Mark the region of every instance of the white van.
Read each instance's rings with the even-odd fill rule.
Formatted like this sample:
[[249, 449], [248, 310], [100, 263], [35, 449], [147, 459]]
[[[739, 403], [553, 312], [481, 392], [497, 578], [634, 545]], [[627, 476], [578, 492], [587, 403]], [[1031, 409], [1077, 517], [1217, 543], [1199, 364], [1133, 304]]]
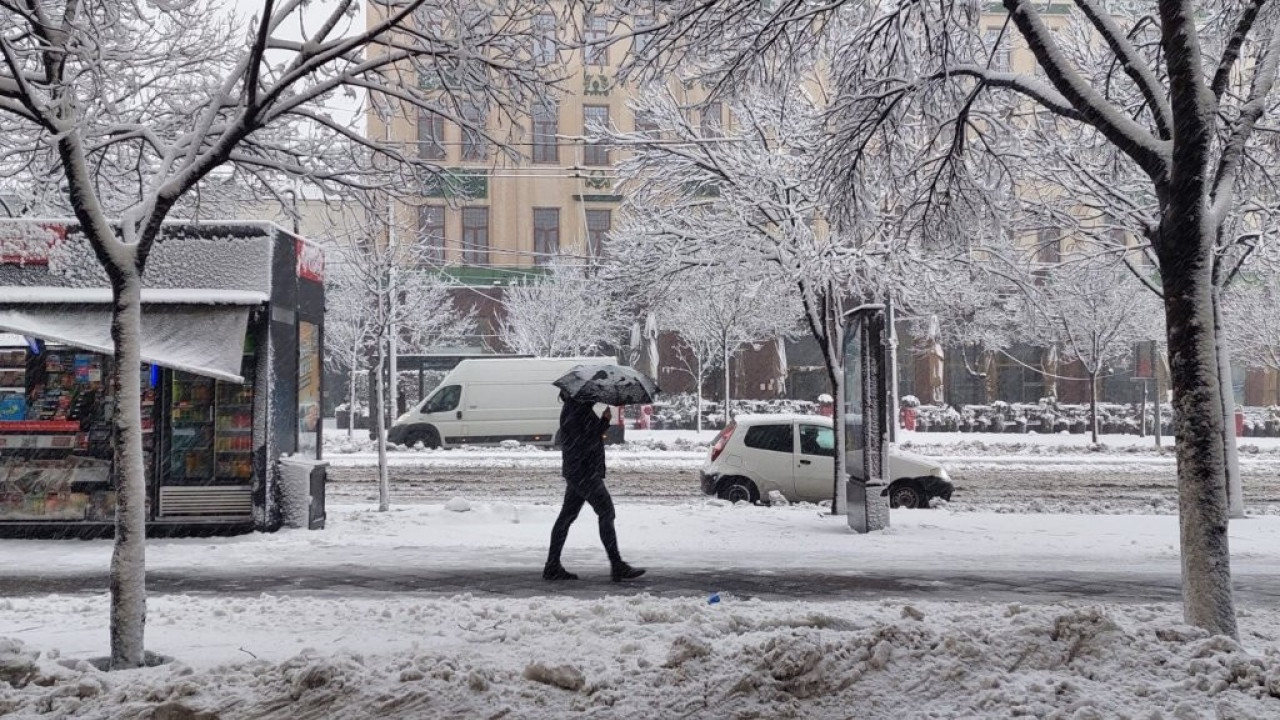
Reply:
[[[507, 358], [463, 360], [445, 376], [438, 387], [418, 404], [398, 418], [388, 433], [388, 442], [411, 446], [421, 441], [426, 447], [451, 447], [470, 444], [494, 444], [510, 438], [527, 444], [554, 444], [561, 408], [558, 389], [551, 383], [579, 364], [614, 364], [614, 357], [591, 358]], [[622, 425], [615, 424], [608, 435], [611, 442], [621, 442]], [[614, 411], [614, 416], [621, 422], [621, 412]]]

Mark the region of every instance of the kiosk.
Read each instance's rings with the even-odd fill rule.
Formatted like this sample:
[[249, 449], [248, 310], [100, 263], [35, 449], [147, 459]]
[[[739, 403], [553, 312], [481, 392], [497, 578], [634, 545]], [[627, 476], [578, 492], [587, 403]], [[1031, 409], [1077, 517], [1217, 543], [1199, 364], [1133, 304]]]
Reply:
[[[283, 519], [279, 459], [320, 461], [324, 291], [324, 257], [318, 247], [271, 224], [167, 223], [149, 258], [142, 295], [141, 381], [149, 534], [219, 534], [278, 529]], [[68, 221], [0, 220], [0, 370], [0, 536], [98, 536], [113, 532], [115, 504], [111, 415], [114, 401], [108, 380], [111, 362], [110, 287], [77, 223]], [[317, 487], [311, 488], [312, 515], [323, 517], [323, 465]]]

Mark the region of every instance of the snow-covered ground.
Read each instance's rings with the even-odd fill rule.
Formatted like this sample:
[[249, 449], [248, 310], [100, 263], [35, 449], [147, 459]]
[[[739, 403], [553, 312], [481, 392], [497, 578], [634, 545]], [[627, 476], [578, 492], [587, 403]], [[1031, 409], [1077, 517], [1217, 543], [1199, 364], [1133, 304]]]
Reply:
[[[676, 505], [617, 502], [617, 528], [623, 553], [643, 565], [673, 569], [706, 568], [780, 573], [810, 569], [837, 573], [904, 570], [1043, 571], [1178, 572], [1178, 518], [1165, 515], [1030, 515], [936, 510], [894, 510], [890, 529], [865, 535], [851, 533], [844, 519], [814, 505], [760, 507], [709, 499]], [[438, 569], [484, 567], [520, 569], [540, 567], [558, 505], [468, 501], [460, 498], [445, 504], [402, 506], [381, 514], [369, 506], [330, 507], [329, 526], [323, 531], [288, 530], [226, 538], [155, 539], [148, 543], [148, 568], [157, 570], [277, 568], [283, 574], [329, 568]], [[43, 575], [78, 574], [107, 567], [111, 541], [0, 541], [0, 579], [40, 568]], [[1280, 516], [1262, 516], [1231, 524], [1231, 544], [1237, 574], [1280, 572]], [[566, 544], [566, 565], [601, 566], [604, 562], [590, 513], [585, 511]]]
[[[169, 597], [151, 602], [150, 634], [180, 638], [178, 662], [156, 668], [105, 674], [76, 659], [0, 640], [0, 674], [22, 687], [0, 686], [0, 713], [15, 718], [54, 717], [211, 719], [386, 718], [910, 718], [1271, 718], [1280, 710], [1280, 660], [1274, 611], [1243, 614], [1244, 646], [1180, 624], [1177, 609], [1167, 605], [1113, 606], [879, 602], [783, 603], [696, 598], [613, 597], [589, 602], [558, 599], [482, 600], [467, 598], [305, 599], [268, 597], [233, 603], [205, 597]], [[42, 622], [55, 610], [68, 628], [100, 628], [104, 601], [48, 597], [29, 621]]]
[[[147, 646], [178, 661], [161, 667], [104, 675], [82, 661], [106, 650], [106, 599], [101, 594], [28, 596], [0, 600], [0, 712], [7, 717], [182, 718], [554, 718], [576, 713], [589, 717], [857, 717], [1266, 718], [1280, 714], [1280, 606], [1241, 607], [1242, 646], [1181, 625], [1178, 607], [1169, 604], [995, 603], [926, 601], [889, 597], [874, 601], [747, 600], [730, 596], [605, 596], [593, 598], [344, 593], [192, 594], [152, 597]], [[628, 559], [649, 567], [653, 583], [678, 567], [787, 575], [807, 568], [836, 573], [929, 568], [1015, 575], [1022, 572], [1177, 573], [1177, 520], [1160, 516], [1028, 516], [936, 511], [895, 511], [891, 530], [860, 536], [814, 506], [752, 507], [709, 502], [675, 506], [620, 503], [618, 533]], [[485, 566], [525, 574], [539, 571], [555, 507], [459, 501], [447, 505], [413, 506], [382, 514], [363, 507], [332, 508], [328, 530], [150, 542], [148, 561], [153, 571], [271, 571], [283, 574], [386, 567], [406, 572]], [[32, 568], [69, 574], [105, 568], [111, 545], [105, 541], [0, 541], [0, 577]], [[1270, 578], [1280, 571], [1280, 518], [1256, 518], [1231, 524], [1236, 576]], [[606, 572], [589, 513], [571, 532], [565, 564], [588, 575]]]

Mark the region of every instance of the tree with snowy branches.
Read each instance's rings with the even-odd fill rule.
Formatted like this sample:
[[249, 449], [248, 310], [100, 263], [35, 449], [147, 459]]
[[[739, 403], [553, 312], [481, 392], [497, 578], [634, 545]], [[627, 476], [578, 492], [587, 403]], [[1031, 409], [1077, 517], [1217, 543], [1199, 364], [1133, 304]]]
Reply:
[[781, 284], [776, 276], [753, 273], [743, 276], [732, 271], [746, 269], [742, 266], [711, 265], [680, 273], [656, 313], [663, 328], [676, 334], [681, 367], [694, 379], [696, 387], [696, 430], [702, 431], [703, 384], [708, 371], [717, 367], [722, 371], [724, 411], [726, 422], [733, 419], [730, 364], [732, 356], [745, 346], [773, 340], [781, 342], [798, 328], [800, 313], [792, 289]]
[[1157, 339], [1162, 333], [1162, 321], [1155, 297], [1125, 268], [1110, 257], [1069, 257], [1053, 268], [1030, 267], [1032, 279], [1026, 286], [1024, 317], [1028, 340], [1056, 348], [1061, 359], [1075, 361], [1085, 374], [1089, 388], [1091, 442], [1098, 443], [1098, 419], [1097, 408], [1100, 377], [1106, 371], [1129, 359], [1136, 343]]
[[387, 380], [391, 333], [396, 333], [399, 347], [411, 353], [425, 351], [435, 345], [457, 341], [475, 331], [474, 311], [463, 311], [456, 305], [452, 292], [457, 286], [432, 260], [433, 248], [422, 242], [382, 243], [377, 241], [382, 226], [370, 226], [353, 236], [329, 243], [340, 257], [334, 272], [340, 293], [334, 300], [347, 306], [338, 308], [332, 301], [326, 314], [326, 328], [331, 317], [340, 321], [340, 340], [352, 343], [351, 392], [353, 404], [356, 376], [362, 371], [372, 370], [374, 377], [374, 406], [371, 413], [378, 457], [379, 496], [378, 509], [385, 512], [390, 508], [390, 487], [386, 437], [387, 407], [391, 401]]
[[[459, 111], [460, 103], [480, 101], [515, 119], [522, 116], [533, 97], [550, 93], [542, 68], [531, 60], [535, 42], [544, 41], [532, 22], [545, 5], [526, 0], [491, 0], [481, 16], [464, 0], [391, 0], [371, 5], [367, 19], [358, 0], [265, 0], [247, 25], [215, 0], [152, 1], [78, 0], [4, 0], [0, 5], [0, 168], [7, 177], [21, 176], [35, 194], [59, 195], [80, 224], [111, 285], [114, 371], [117, 514], [111, 574], [111, 666], [121, 669], [142, 664], [145, 615], [145, 487], [138, 377], [141, 279], [164, 220], [221, 186], [238, 185], [279, 200], [280, 179], [291, 176], [323, 190], [385, 186], [388, 166], [398, 168], [396, 187], [410, 192], [438, 174], [438, 166], [398, 147], [367, 139], [356, 118], [343, 119], [323, 108], [326, 100], [342, 93], [366, 93], [371, 101], [405, 114], [434, 113], [483, 135], [490, 134]], [[413, 78], [448, 77], [443, 85], [404, 80]]]
[[[974, 172], [967, 158], [996, 156], [987, 140], [1002, 133], [1006, 118], [1026, 109], [1085, 130], [1118, 151], [1117, 159], [1138, 172], [1156, 205], [1144, 234], [1157, 266], [1165, 314], [1177, 442], [1184, 611], [1188, 622], [1233, 637], [1237, 635], [1230, 571], [1227, 431], [1221, 367], [1224, 351], [1219, 336], [1221, 276], [1232, 272], [1240, 251], [1230, 249], [1235, 227], [1247, 226], [1249, 196], [1243, 189], [1255, 136], [1275, 118], [1275, 81], [1280, 58], [1280, 8], [1263, 0], [1235, 3], [1131, 2], [1116, 16], [1094, 0], [1072, 0], [1063, 16], [1030, 0], [1002, 0], [1006, 16], [997, 36], [1017, 37], [1035, 58], [1035, 73], [1001, 68], [979, 33], [982, 4], [969, 2], [862, 4], [840, 1], [818, 5], [806, 0], [780, 0], [763, 8], [754, 0], [676, 0], [656, 5], [637, 30], [649, 36], [628, 77], [660, 72], [679, 62], [720, 93], [728, 91], [793, 60], [825, 48], [832, 56], [834, 94], [821, 166], [828, 193], [854, 201], [857, 190], [849, 184], [873, 161], [869, 149], [893, 147], [901, 130], [927, 128], [934, 141], [912, 159], [923, 181], [911, 208], [922, 216], [964, 212], [989, 190], [988, 176]], [[1065, 26], [1087, 31], [1095, 57], [1082, 60]]]
[[498, 329], [499, 340], [512, 352], [543, 357], [591, 356], [613, 354], [624, 331], [630, 329], [630, 323], [609, 284], [582, 258], [563, 255], [550, 259], [545, 276], [528, 278], [517, 285], [506, 288], [503, 295], [504, 316]]
[[[604, 128], [611, 141], [633, 149], [619, 167], [620, 185], [627, 191], [624, 215], [608, 252], [615, 265], [626, 269], [619, 279], [638, 287], [634, 293], [659, 293], [678, 282], [680, 275], [716, 265], [739, 277], [764, 273], [790, 288], [799, 306], [801, 322], [820, 347], [833, 393], [839, 397], [844, 377], [843, 314], [848, 307], [885, 298], [898, 275], [893, 239], [882, 233], [890, 183], [869, 179], [861, 200], [865, 213], [838, 233], [827, 220], [828, 210], [814, 181], [812, 154], [822, 136], [822, 107], [804, 87], [804, 74], [793, 74], [748, 88], [728, 102], [730, 123], [693, 121], [697, 107], [681, 101], [668, 86], [652, 85], [638, 92], [632, 107], [652, 128], [631, 133]], [[836, 453], [833, 481], [833, 512], [843, 512], [844, 453]], [[844, 444], [844, 408], [837, 402], [835, 422], [837, 447]]]

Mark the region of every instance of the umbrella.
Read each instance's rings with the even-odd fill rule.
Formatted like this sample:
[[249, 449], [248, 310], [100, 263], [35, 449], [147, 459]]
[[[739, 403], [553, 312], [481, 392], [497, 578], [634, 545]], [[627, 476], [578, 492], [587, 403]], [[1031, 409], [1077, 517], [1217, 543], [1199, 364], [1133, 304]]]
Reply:
[[654, 380], [632, 368], [615, 365], [578, 365], [552, 383], [568, 393], [574, 400], [615, 406], [652, 403], [659, 389]]

